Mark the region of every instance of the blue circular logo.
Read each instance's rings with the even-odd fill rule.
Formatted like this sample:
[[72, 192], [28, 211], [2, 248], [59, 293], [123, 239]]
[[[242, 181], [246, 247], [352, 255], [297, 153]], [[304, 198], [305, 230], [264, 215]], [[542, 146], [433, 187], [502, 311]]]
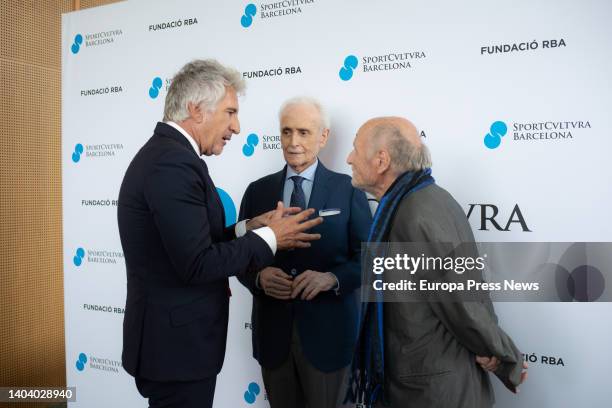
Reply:
[[235, 224], [237, 216], [236, 207], [233, 201], [227, 192], [222, 189], [217, 187], [217, 191], [221, 200], [223, 206], [225, 217], [225, 227]]
[[73, 258], [73, 262], [75, 266], [80, 266], [85, 255], [85, 253], [84, 249], [79, 247], [76, 251], [76, 255]]
[[259, 141], [258, 135], [254, 133], [252, 133], [247, 136], [246, 144], [244, 144], [242, 149], [243, 153], [246, 157], [250, 157], [254, 154], [255, 148], [258, 145]]
[[77, 34], [74, 39], [74, 41], [71, 47], [71, 50], [73, 54], [77, 54], [78, 53], [83, 42], [83, 38], [81, 34]]
[[149, 90], [149, 95], [151, 99], [154, 99], [158, 97], [160, 89], [162, 88], [163, 83], [161, 78], [159, 77], [155, 77], [152, 81], [152, 85]]
[[502, 139], [507, 133], [507, 126], [504, 122], [500, 121], [495, 121], [490, 127], [490, 132], [484, 138], [484, 143], [486, 147], [490, 149], [494, 149], [500, 146]]
[[83, 145], [79, 143], [75, 145], [75, 149], [73, 153], [72, 154], [72, 161], [76, 163], [80, 161], [80, 157], [84, 150]]
[[87, 362], [87, 357], [84, 353], [80, 353], [78, 359], [76, 363], [76, 367], [78, 371], [82, 371], [85, 369], [85, 365]]
[[344, 81], [347, 81], [351, 79], [353, 75], [353, 70], [357, 68], [358, 64], [358, 59], [355, 55], [350, 55], [345, 58], [344, 62], [344, 66], [340, 69], [339, 74], [340, 78]]
[[244, 10], [244, 14], [241, 18], [241, 25], [245, 28], [246, 28], [250, 27], [252, 23], [257, 11], [257, 7], [252, 3], [251, 3], [246, 6]]
[[244, 398], [247, 403], [252, 404], [256, 401], [257, 396], [260, 394], [261, 390], [258, 384], [254, 382], [251, 382], [248, 386], [248, 387], [244, 394]]

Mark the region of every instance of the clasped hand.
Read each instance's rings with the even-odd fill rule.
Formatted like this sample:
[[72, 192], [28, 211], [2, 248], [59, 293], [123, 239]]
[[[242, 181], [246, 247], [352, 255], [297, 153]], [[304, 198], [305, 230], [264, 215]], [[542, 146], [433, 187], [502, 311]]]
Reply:
[[321, 272], [310, 270], [306, 270], [295, 278], [287, 274], [279, 268], [273, 267], [267, 267], [260, 272], [259, 277], [259, 284], [266, 295], [282, 300], [294, 299], [301, 294], [301, 300], [311, 300], [320, 293], [331, 289], [335, 286], [337, 282], [335, 277], [330, 272]]

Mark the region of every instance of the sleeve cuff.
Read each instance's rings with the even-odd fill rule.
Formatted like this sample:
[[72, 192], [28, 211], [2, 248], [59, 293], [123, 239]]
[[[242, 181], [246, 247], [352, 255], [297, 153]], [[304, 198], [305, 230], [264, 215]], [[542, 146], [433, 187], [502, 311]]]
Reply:
[[336, 281], [336, 285], [331, 289], [334, 290], [334, 291], [336, 295], [339, 295], [340, 289], [339, 281], [337, 277], [334, 273], [330, 272], [328, 272]]
[[260, 285], [260, 284], [259, 280], [261, 271], [257, 273], [255, 281], [255, 285], [257, 289], [262, 289]]
[[239, 238], [245, 235], [247, 231], [246, 224], [248, 220], [249, 219], [241, 221], [235, 224], [235, 234], [237, 238]]
[[[255, 233], [260, 237], [267, 243], [271, 250], [275, 256], [277, 249], [277, 243], [275, 235], [272, 229], [268, 227], [263, 227], [251, 231]], [[246, 222], [243, 224], [246, 225]], [[246, 231], [246, 226], [245, 229]]]

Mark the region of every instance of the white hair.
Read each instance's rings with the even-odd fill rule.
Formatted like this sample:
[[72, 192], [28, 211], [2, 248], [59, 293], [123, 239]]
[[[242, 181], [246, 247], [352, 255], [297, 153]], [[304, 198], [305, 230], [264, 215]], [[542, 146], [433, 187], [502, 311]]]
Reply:
[[327, 112], [322, 105], [317, 99], [311, 97], [303, 96], [299, 96], [286, 100], [281, 106], [279, 113], [279, 122], [285, 112], [290, 106], [303, 105], [312, 106], [317, 110], [319, 114], [319, 118], [320, 126], [321, 130], [330, 128], [330, 121], [329, 116]]
[[206, 60], [195, 60], [188, 63], [174, 76], [165, 99], [164, 116], [164, 121], [181, 122], [189, 117], [188, 104], [192, 103], [201, 106], [208, 111], [214, 111], [221, 100], [225, 97], [226, 87], [231, 87], [239, 94], [244, 92], [246, 85], [239, 72], [232, 68], [226, 67], [213, 59]]

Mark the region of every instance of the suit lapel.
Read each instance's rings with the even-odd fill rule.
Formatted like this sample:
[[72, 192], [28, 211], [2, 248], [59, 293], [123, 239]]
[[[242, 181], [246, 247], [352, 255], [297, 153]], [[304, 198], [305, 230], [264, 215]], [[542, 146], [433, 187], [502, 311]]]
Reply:
[[[331, 174], [325, 167], [319, 159], [314, 179], [313, 187], [307, 207], [310, 208], [314, 208], [318, 210], [323, 209], [327, 201], [330, 191], [329, 179]], [[315, 212], [315, 216], [317, 215]]]
[[273, 174], [269, 182], [268, 187], [268, 197], [266, 201], [266, 206], [263, 208], [269, 208], [267, 210], [276, 209], [278, 201], [283, 201], [283, 195], [285, 178], [287, 166], [285, 166], [282, 170], [278, 172]]

